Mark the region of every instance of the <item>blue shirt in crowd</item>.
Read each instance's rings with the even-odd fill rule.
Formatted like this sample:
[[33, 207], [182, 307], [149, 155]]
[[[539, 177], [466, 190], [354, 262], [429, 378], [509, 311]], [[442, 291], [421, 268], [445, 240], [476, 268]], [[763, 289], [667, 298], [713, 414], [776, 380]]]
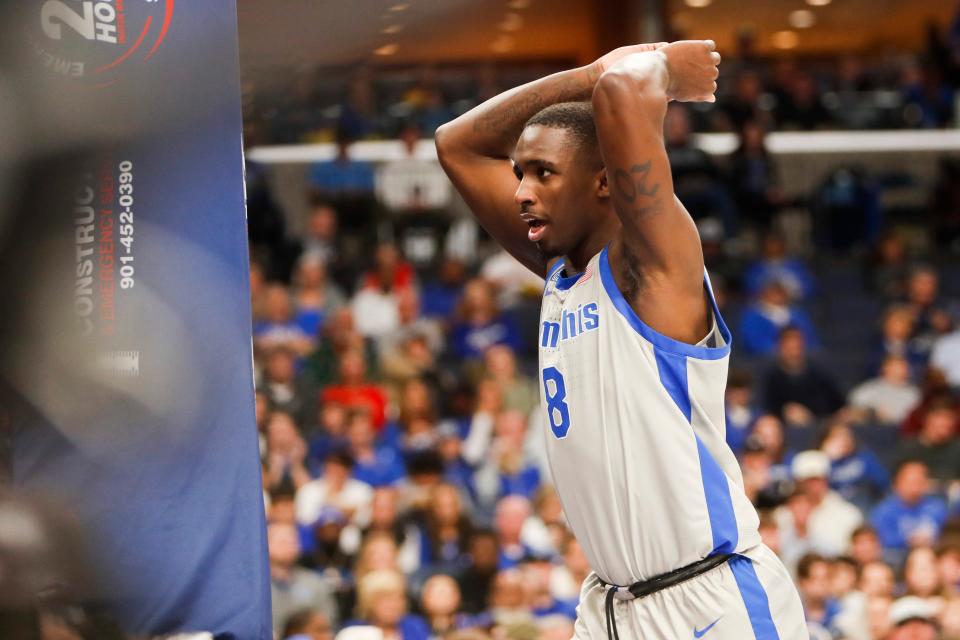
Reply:
[[882, 545], [885, 549], [907, 550], [911, 536], [920, 531], [927, 531], [936, 539], [940, 536], [947, 514], [947, 509], [944, 500], [935, 496], [927, 496], [914, 505], [906, 504], [898, 495], [893, 494], [880, 503], [871, 513], [871, 523], [877, 531]]

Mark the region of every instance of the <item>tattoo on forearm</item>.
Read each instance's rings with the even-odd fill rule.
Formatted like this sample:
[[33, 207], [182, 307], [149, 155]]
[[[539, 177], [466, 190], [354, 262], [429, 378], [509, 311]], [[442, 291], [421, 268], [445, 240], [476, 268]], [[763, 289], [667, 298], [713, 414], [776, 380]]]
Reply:
[[479, 115], [474, 122], [474, 132], [479, 134], [494, 135], [503, 141], [515, 142], [522, 127], [528, 119], [544, 108], [555, 103], [588, 98], [598, 77], [589, 67], [583, 71], [558, 77], [536, 89], [531, 88], [520, 94], [507, 99], [500, 104], [492, 107], [485, 113]]

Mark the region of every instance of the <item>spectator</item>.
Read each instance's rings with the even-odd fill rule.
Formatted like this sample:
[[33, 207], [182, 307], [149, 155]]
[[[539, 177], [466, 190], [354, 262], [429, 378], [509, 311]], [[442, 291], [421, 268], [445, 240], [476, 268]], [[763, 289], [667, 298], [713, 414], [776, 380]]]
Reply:
[[267, 427], [267, 476], [268, 487], [272, 490], [285, 486], [297, 490], [309, 483], [311, 478], [310, 474], [306, 467], [307, 446], [291, 416], [281, 411], [276, 411], [271, 414]]
[[461, 601], [460, 590], [455, 580], [447, 575], [434, 575], [429, 578], [423, 586], [421, 598], [421, 607], [433, 637], [444, 637], [448, 633], [462, 627], [467, 621], [459, 612]]
[[865, 278], [868, 289], [873, 293], [880, 295], [884, 300], [891, 301], [900, 299], [906, 294], [906, 284], [909, 270], [907, 265], [906, 246], [902, 235], [893, 230], [888, 230], [880, 235], [868, 257], [865, 267]]
[[[335, 277], [339, 275], [342, 268], [338, 244], [338, 214], [334, 207], [326, 201], [317, 200], [312, 203], [301, 245], [301, 255], [309, 255], [323, 262], [325, 266], [332, 269], [332, 273]], [[338, 279], [338, 283], [342, 286], [343, 282]]]
[[935, 611], [942, 610], [944, 590], [937, 564], [937, 557], [935, 552], [930, 546], [916, 546], [909, 551], [904, 566], [904, 583], [906, 594], [922, 598], [935, 607]]
[[741, 131], [749, 122], [763, 122], [766, 115], [759, 110], [763, 89], [759, 75], [752, 69], [744, 69], [736, 76], [732, 96], [720, 104], [720, 111], [725, 117], [724, 127], [736, 131]]
[[839, 602], [831, 596], [830, 571], [830, 563], [822, 556], [811, 553], [800, 559], [797, 569], [797, 581], [806, 619], [809, 622], [829, 630], [832, 626], [835, 618], [841, 611]]
[[334, 506], [323, 507], [314, 523], [306, 527], [300, 527], [302, 548], [301, 565], [319, 571], [333, 583], [339, 587], [343, 586], [351, 572], [354, 558], [344, 550], [341, 540], [347, 521], [343, 513]]
[[309, 176], [309, 183], [315, 198], [330, 200], [372, 195], [374, 191], [374, 170], [367, 162], [351, 159], [350, 148], [354, 140], [348, 132], [339, 129], [336, 139], [337, 151], [334, 159], [316, 163], [312, 166]]
[[861, 568], [872, 562], [881, 561], [882, 557], [882, 546], [876, 530], [867, 523], [855, 529], [851, 537], [850, 553], [853, 558]]
[[432, 488], [430, 504], [424, 514], [421, 525], [421, 544], [422, 564], [446, 572], [453, 572], [460, 569], [466, 564], [465, 557], [473, 527], [470, 517], [464, 510], [459, 491], [451, 484], [442, 483]]
[[423, 285], [421, 293], [421, 304], [423, 316], [434, 320], [445, 321], [452, 318], [464, 285], [466, 274], [466, 267], [462, 260], [452, 257], [444, 257], [436, 273], [436, 279], [427, 280]]
[[789, 470], [783, 465], [775, 465], [771, 455], [756, 437], [751, 437], [747, 441], [740, 458], [744, 487], [747, 496], [758, 509], [768, 509], [778, 507], [788, 499], [793, 489], [793, 482], [789, 474]]
[[760, 286], [758, 297], [745, 309], [741, 317], [739, 335], [744, 351], [750, 355], [759, 356], [772, 354], [777, 345], [778, 338], [785, 329], [794, 328], [802, 334], [806, 343], [813, 347], [817, 346], [818, 340], [812, 321], [804, 311], [790, 302], [787, 286], [777, 277], [772, 277]]
[[331, 506], [340, 510], [348, 520], [362, 526], [369, 520], [369, 512], [373, 491], [369, 485], [351, 477], [354, 461], [349, 454], [342, 452], [333, 452], [326, 458], [322, 476], [300, 487], [296, 495], [296, 515], [298, 523], [302, 525], [309, 525], [315, 522], [325, 506]]
[[500, 556], [497, 536], [493, 531], [482, 529], [476, 529], [471, 536], [468, 544], [470, 564], [458, 576], [457, 580], [461, 591], [463, 602], [462, 608], [465, 613], [477, 614], [488, 609], [488, 596], [498, 569]]
[[881, 326], [881, 334], [870, 360], [868, 372], [871, 377], [880, 373], [883, 361], [890, 356], [898, 356], [906, 359], [910, 367], [911, 378], [917, 380], [926, 363], [926, 356], [912, 337], [915, 325], [915, 317], [911, 308], [905, 305], [894, 305], [887, 308], [884, 314]]
[[331, 585], [315, 572], [296, 566], [300, 551], [299, 537], [296, 528], [291, 524], [275, 522], [268, 525], [268, 543], [271, 583], [271, 595], [273, 606], [273, 625], [275, 633], [280, 633], [290, 615], [304, 608], [316, 608], [330, 621], [335, 625], [337, 618], [337, 610]]
[[589, 562], [579, 542], [571, 535], [566, 535], [562, 550], [562, 564], [554, 565], [550, 579], [550, 592], [557, 601], [575, 607], [579, 600], [580, 591], [591, 570]]
[[827, 373], [809, 362], [806, 351], [806, 342], [802, 331], [789, 326], [781, 332], [778, 345], [777, 360], [765, 375], [763, 383], [764, 395], [764, 410], [782, 417], [786, 423], [796, 425], [809, 425], [814, 419], [827, 417], [843, 406], [843, 399], [837, 384]]
[[400, 326], [399, 296], [414, 285], [414, 274], [410, 265], [401, 259], [396, 249], [391, 244], [382, 244], [377, 247], [375, 255], [375, 269], [363, 277], [361, 286], [351, 303], [357, 322], [357, 329], [364, 336], [376, 339], [382, 338], [396, 331]]
[[866, 564], [862, 567], [860, 582], [860, 590], [869, 597], [891, 597], [897, 587], [893, 570], [888, 564], [881, 560], [877, 560]]
[[900, 447], [903, 458], [919, 460], [924, 463], [931, 476], [939, 482], [945, 484], [956, 478], [958, 469], [960, 469], [960, 443], [956, 438], [958, 415], [954, 402], [951, 398], [943, 397], [930, 403], [923, 419], [923, 425], [917, 438], [908, 441]]
[[397, 572], [386, 570], [379, 570], [368, 573], [358, 580], [357, 593], [357, 612], [359, 619], [349, 622], [348, 626], [369, 625], [381, 630], [385, 638], [399, 638], [399, 640], [430, 640], [430, 629], [424, 618], [407, 612], [406, 585], [403, 576]]
[[419, 530], [413, 523], [408, 515], [400, 515], [399, 492], [395, 487], [386, 486], [374, 489], [370, 506], [370, 517], [368, 525], [362, 528], [355, 525], [347, 525], [340, 539], [340, 545], [344, 552], [353, 555], [357, 554], [364, 540], [369, 541], [382, 534], [388, 536], [393, 540], [396, 551], [396, 568], [408, 575], [412, 574], [420, 567], [421, 545]]
[[499, 387], [504, 409], [528, 414], [537, 407], [540, 399], [538, 385], [533, 379], [520, 373], [517, 366], [516, 355], [510, 347], [505, 345], [495, 345], [486, 350], [484, 354], [484, 361], [487, 376]]
[[516, 307], [526, 298], [539, 302], [544, 286], [543, 278], [533, 273], [505, 250], [500, 250], [489, 257], [484, 261], [480, 271], [480, 276], [492, 286], [497, 294], [497, 304], [504, 309], [512, 309]]
[[939, 632], [935, 620], [935, 607], [921, 598], [907, 596], [897, 600], [889, 607], [889, 621], [892, 629], [886, 637], [889, 640], [938, 640]]
[[830, 116], [820, 100], [820, 92], [817, 87], [812, 76], [808, 73], [801, 71], [793, 74], [787, 94], [782, 97], [775, 110], [775, 115], [778, 127], [787, 130], [811, 130], [820, 128], [828, 124], [830, 120]]
[[478, 361], [489, 347], [502, 343], [516, 350], [520, 345], [520, 336], [513, 322], [501, 313], [496, 306], [490, 285], [485, 280], [473, 279], [466, 284], [458, 313], [458, 318], [451, 328], [450, 345], [452, 353], [457, 359]]
[[922, 461], [907, 459], [899, 465], [895, 474], [892, 493], [874, 509], [871, 515], [871, 523], [877, 531], [884, 549], [894, 558], [901, 556], [910, 547], [936, 544], [946, 519], [946, 505], [941, 498], [931, 495], [927, 466]]
[[541, 481], [540, 472], [535, 462], [525, 451], [526, 432], [527, 428], [526, 417], [518, 411], [505, 411], [498, 416], [495, 422], [494, 437], [486, 463], [477, 470], [475, 479], [478, 496], [482, 504], [492, 504], [501, 496], [518, 495], [529, 500], [533, 498], [540, 486]]
[[868, 380], [855, 387], [848, 396], [848, 404], [864, 417], [885, 426], [899, 425], [906, 417], [912, 408], [917, 405], [921, 397], [919, 388], [910, 381], [910, 369], [908, 361], [900, 355], [888, 355], [883, 362], [879, 377]]
[[338, 383], [329, 385], [322, 390], [320, 397], [322, 403], [335, 402], [349, 409], [356, 409], [368, 411], [375, 427], [378, 431], [382, 429], [386, 421], [387, 395], [381, 387], [366, 380], [366, 365], [362, 351], [358, 349], [350, 349], [340, 354], [340, 374]]
[[308, 640], [334, 640], [333, 627], [325, 615], [316, 609], [303, 609], [290, 615], [283, 628], [281, 638], [288, 639], [298, 635]]
[[948, 334], [954, 325], [950, 306], [940, 293], [939, 273], [930, 265], [918, 265], [912, 269], [907, 282], [906, 304], [912, 311], [916, 320], [913, 336], [917, 341], [921, 352], [928, 355], [938, 337]]
[[818, 448], [829, 456], [831, 466], [829, 479], [831, 489], [835, 490], [839, 495], [862, 510], [868, 510], [886, 492], [890, 484], [889, 475], [881, 462], [872, 451], [859, 447], [855, 434], [848, 424], [841, 420], [835, 420], [824, 431]]
[[743, 277], [746, 291], [750, 296], [759, 296], [767, 282], [775, 280], [783, 286], [792, 301], [803, 301], [808, 299], [816, 292], [816, 283], [812, 274], [802, 260], [788, 256], [786, 243], [783, 236], [775, 232], [770, 232], [764, 237], [760, 259], [748, 267]]
[[495, 519], [495, 528], [499, 549], [499, 566], [500, 570], [516, 568], [523, 558], [530, 553], [530, 549], [523, 544], [521, 537], [524, 524], [531, 514], [530, 501], [520, 496], [510, 495], [503, 498], [497, 505]]
[[298, 261], [294, 277], [295, 320], [305, 334], [314, 338], [318, 335], [326, 317], [333, 311], [345, 304], [346, 300], [342, 291], [327, 279], [327, 267], [323, 259], [318, 254], [304, 253]]
[[333, 313], [322, 330], [323, 336], [315, 351], [305, 361], [305, 378], [315, 385], [321, 388], [334, 383], [339, 375], [342, 355], [348, 351], [357, 350], [363, 354], [363, 360], [367, 371], [372, 373], [378, 370], [377, 354], [372, 340], [367, 340], [357, 331], [352, 310], [348, 308], [341, 308]]
[[733, 369], [729, 375], [725, 395], [726, 441], [735, 454], [739, 454], [743, 449], [755, 421], [760, 416], [754, 400], [752, 388], [752, 377], [748, 371], [741, 369]]
[[[412, 123], [403, 127], [399, 134], [399, 139], [403, 149], [401, 158], [382, 163], [376, 173], [376, 190], [379, 201], [395, 214], [412, 214], [428, 210], [444, 209], [449, 204], [451, 197], [451, 184], [438, 163], [429, 160], [429, 155], [418, 156], [417, 149], [421, 142], [421, 130]], [[424, 141], [423, 146], [428, 146], [429, 141]]]
[[533, 622], [533, 616], [526, 599], [522, 574], [517, 568], [503, 569], [495, 575], [489, 598], [490, 610], [495, 624], [503, 626], [528, 624]]
[[346, 450], [350, 444], [346, 435], [347, 411], [341, 404], [334, 402], [322, 403], [318, 410], [319, 418], [309, 439], [309, 456], [311, 464], [319, 469], [323, 462], [330, 453], [340, 450]]
[[934, 343], [929, 364], [943, 372], [950, 386], [955, 389], [960, 389], [960, 328], [949, 334], [938, 337]]
[[724, 222], [724, 227], [729, 231], [735, 229], [732, 200], [714, 161], [704, 150], [693, 144], [689, 110], [686, 106], [680, 103], [671, 103], [664, 124], [665, 143], [674, 185], [674, 191], [695, 220], [706, 217], [716, 217]]
[[267, 286], [264, 292], [264, 319], [254, 327], [253, 332], [255, 346], [262, 350], [269, 350], [279, 347], [288, 349], [300, 356], [306, 355], [314, 347], [314, 337], [305, 331], [294, 316], [294, 309], [290, 295], [286, 287], [275, 283]]
[[352, 410], [347, 417], [346, 433], [349, 446], [348, 452], [354, 461], [353, 478], [374, 488], [398, 483], [405, 475], [405, 470], [402, 460], [393, 448], [376, 445], [376, 435], [370, 413], [364, 410]]
[[[805, 528], [811, 551], [830, 557], [848, 552], [852, 532], [862, 523], [862, 515], [858, 509], [829, 487], [828, 480], [830, 469], [830, 461], [826, 454], [820, 451], [811, 450], [800, 453], [795, 456], [791, 465], [793, 476], [797, 483], [798, 491], [810, 501], [810, 514]], [[792, 532], [797, 521], [792, 510], [780, 508], [776, 511], [780, 532]]]
[[914, 436], [920, 433], [926, 420], [927, 414], [933, 410], [948, 407], [960, 410], [960, 401], [953, 396], [943, 372], [934, 367], [928, 367], [924, 375], [921, 386], [921, 398], [919, 402], [906, 417], [901, 426], [901, 433], [906, 436]]
[[294, 352], [282, 346], [271, 348], [266, 357], [266, 365], [263, 370], [261, 386], [274, 409], [299, 416], [303, 414], [308, 407], [301, 384], [296, 379], [296, 360]]

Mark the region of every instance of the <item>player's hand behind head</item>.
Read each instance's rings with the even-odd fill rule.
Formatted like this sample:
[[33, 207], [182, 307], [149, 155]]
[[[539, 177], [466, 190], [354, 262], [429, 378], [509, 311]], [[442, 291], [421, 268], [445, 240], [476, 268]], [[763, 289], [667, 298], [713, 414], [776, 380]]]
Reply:
[[686, 102], [715, 102], [716, 80], [719, 74], [720, 54], [715, 51], [715, 43], [711, 40], [688, 40], [670, 43], [658, 49], [666, 57], [669, 76], [669, 83], [667, 92], [669, 99]]

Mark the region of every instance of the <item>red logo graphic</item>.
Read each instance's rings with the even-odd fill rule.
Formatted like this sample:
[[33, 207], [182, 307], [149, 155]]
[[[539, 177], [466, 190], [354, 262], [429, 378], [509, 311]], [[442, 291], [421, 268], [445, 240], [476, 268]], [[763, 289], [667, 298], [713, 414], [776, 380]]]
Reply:
[[40, 5], [39, 32], [31, 40], [36, 53], [43, 64], [55, 74], [92, 81], [97, 86], [108, 86], [121, 80], [120, 69], [133, 62], [145, 62], [152, 58], [166, 38], [174, 14], [174, 0], [46, 0]]

